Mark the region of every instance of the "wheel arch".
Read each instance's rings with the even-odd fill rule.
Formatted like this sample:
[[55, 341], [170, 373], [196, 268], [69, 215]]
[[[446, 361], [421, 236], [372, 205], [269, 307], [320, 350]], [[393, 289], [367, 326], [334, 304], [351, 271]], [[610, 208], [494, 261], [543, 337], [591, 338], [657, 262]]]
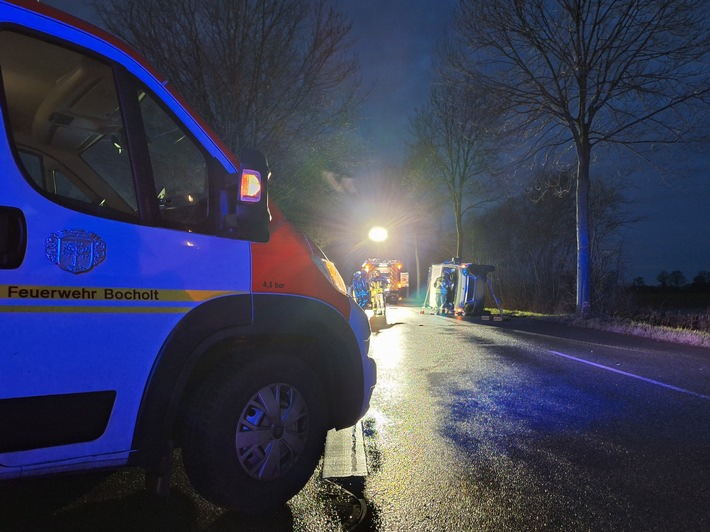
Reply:
[[219, 298], [207, 302], [188, 313], [173, 330], [162, 347], [144, 391], [134, 434], [132, 448], [137, 451], [132, 458], [132, 463], [157, 472], [170, 449], [179, 417], [182, 402], [200, 381], [200, 376], [219, 364], [224, 357], [255, 357], [262, 351], [272, 352], [277, 350], [299, 357], [322, 381], [329, 408], [330, 427], [343, 428], [356, 422], [362, 405], [364, 376], [359, 344], [347, 319], [330, 306], [318, 300], [304, 297], [268, 294], [247, 294]]

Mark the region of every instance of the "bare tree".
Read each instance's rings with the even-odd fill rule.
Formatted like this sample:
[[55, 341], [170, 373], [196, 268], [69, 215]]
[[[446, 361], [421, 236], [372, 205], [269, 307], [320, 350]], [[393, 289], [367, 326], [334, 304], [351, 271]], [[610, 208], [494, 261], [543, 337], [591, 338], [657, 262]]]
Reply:
[[414, 278], [409, 281], [417, 298], [418, 290], [422, 285], [423, 277], [422, 272], [427, 270], [423, 269], [422, 259], [433, 253], [437, 257], [434, 262], [439, 262], [444, 251], [438, 248], [437, 244], [443, 239], [441, 234], [442, 230], [441, 224], [433, 223], [433, 220], [442, 220], [442, 213], [446, 211], [449, 203], [446, 198], [441, 195], [441, 183], [439, 179], [433, 179], [429, 167], [421, 161], [416, 152], [412, 151], [407, 158], [402, 173], [400, 189], [403, 200], [408, 209], [410, 214], [406, 221], [406, 229], [412, 238], [412, 249], [414, 257]]
[[[555, 182], [556, 186], [526, 191], [506, 198], [491, 208], [469, 220], [467, 226], [473, 238], [477, 240], [477, 261], [496, 265], [494, 279], [498, 284], [496, 291], [506, 304], [514, 308], [544, 312], [567, 312], [574, 301], [575, 269], [575, 200], [570, 188], [574, 178], [572, 170], [553, 176], [540, 173], [537, 180], [540, 184]], [[623, 256], [623, 242], [619, 234], [620, 227], [635, 221], [625, 210], [626, 202], [618, 182], [608, 178], [596, 180], [592, 186], [593, 200], [590, 205], [591, 272], [594, 283], [603, 289], [594, 291], [594, 304], [610, 307], [614, 296]]]
[[666, 289], [669, 285], [670, 278], [670, 274], [665, 270], [661, 270], [657, 276], [656, 278], [661, 288], [662, 289]]
[[686, 284], [687, 280], [685, 276], [682, 271], [678, 270], [674, 270], [669, 274], [668, 278], [668, 282], [669, 286], [677, 290]]
[[693, 288], [698, 289], [704, 289], [710, 286], [710, 271], [705, 270], [701, 270], [693, 279], [692, 284], [693, 284]]
[[[306, 165], [313, 163], [305, 155], [312, 154], [327, 159], [335, 144], [345, 147], [342, 132], [351, 121], [358, 87], [358, 64], [350, 49], [350, 25], [343, 15], [328, 7], [326, 0], [94, 0], [95, 7], [105, 26], [145, 54], [236, 153], [244, 146], [257, 147], [267, 153], [277, 176], [282, 160], [296, 161]], [[309, 168], [313, 175], [320, 176], [321, 171]]]
[[411, 130], [414, 140], [410, 147], [410, 159], [408, 166], [424, 173], [430, 182], [436, 183], [446, 191], [452, 209], [456, 230], [456, 256], [463, 257], [464, 240], [463, 219], [467, 212], [493, 200], [495, 196], [495, 186], [490, 173], [490, 161], [494, 153], [490, 141], [490, 134], [483, 110], [491, 108], [484, 103], [485, 95], [472, 93], [467, 84], [446, 74], [442, 74], [442, 83], [433, 87], [426, 107], [418, 111], [411, 123]]
[[636, 153], [644, 143], [674, 143], [694, 139], [694, 126], [707, 125], [706, 114], [697, 111], [705, 108], [710, 85], [706, 59], [708, 54], [708, 27], [707, 4], [693, 0], [461, 0], [457, 21], [458, 42], [461, 53], [457, 66], [468, 75], [470, 84], [498, 95], [506, 117], [505, 130], [528, 143], [527, 156], [559, 157], [574, 161], [576, 168], [577, 312], [584, 315], [591, 310], [590, 246], [589, 217], [591, 167], [594, 149], [604, 143], [617, 143]]

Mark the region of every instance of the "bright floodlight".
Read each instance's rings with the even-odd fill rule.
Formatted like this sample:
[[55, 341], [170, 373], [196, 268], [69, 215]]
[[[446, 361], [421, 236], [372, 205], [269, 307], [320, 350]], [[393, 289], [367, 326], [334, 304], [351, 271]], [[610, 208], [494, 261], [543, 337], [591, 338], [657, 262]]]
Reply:
[[371, 228], [368, 234], [369, 239], [375, 242], [381, 242], [385, 241], [388, 237], [388, 233], [385, 228], [380, 226], [375, 227]]

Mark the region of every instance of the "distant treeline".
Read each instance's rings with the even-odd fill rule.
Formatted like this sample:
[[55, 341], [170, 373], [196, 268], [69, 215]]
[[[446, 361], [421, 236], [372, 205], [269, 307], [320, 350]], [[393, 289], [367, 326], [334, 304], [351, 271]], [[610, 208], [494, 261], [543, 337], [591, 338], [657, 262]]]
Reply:
[[[534, 190], [506, 197], [485, 212], [470, 217], [467, 226], [470, 240], [466, 249], [474, 249], [473, 262], [495, 265], [495, 271], [491, 276], [496, 292], [506, 308], [545, 313], [574, 312], [576, 288], [576, 255], [575, 206], [572, 180], [568, 174], [560, 174], [553, 185], [540, 179], [541, 185]], [[590, 232], [592, 292], [594, 307], [604, 311], [617, 306], [617, 299], [624, 296], [619, 280], [623, 277], [622, 240], [618, 237], [619, 231], [632, 217], [625, 212], [625, 201], [618, 186], [598, 180], [592, 187], [593, 198], [590, 208]]]
[[[561, 176], [559, 188], [537, 189], [538, 195], [527, 193], [508, 196], [483, 213], [469, 217], [467, 225], [468, 249], [474, 249], [473, 262], [495, 265], [495, 270], [490, 276], [497, 294], [506, 308], [546, 313], [573, 312], [576, 288], [575, 233], [575, 208], [570, 184]], [[619, 237], [621, 228], [635, 220], [625, 211], [626, 203], [619, 186], [598, 181], [593, 188], [595, 198], [591, 206], [591, 258], [594, 306], [602, 313], [613, 314], [635, 308], [680, 308], [707, 309], [710, 291], [710, 271], [700, 271], [690, 280], [680, 270], [662, 271], [656, 276], [656, 286], [637, 276], [630, 284], [623, 281], [625, 267], [623, 239]]]
[[682, 271], [676, 270], [669, 272], [663, 269], [656, 277], [657, 285], [647, 285], [643, 277], [635, 277], [630, 286], [635, 292], [674, 291], [682, 291], [698, 293], [710, 293], [710, 271], [703, 270], [698, 272], [690, 283]]

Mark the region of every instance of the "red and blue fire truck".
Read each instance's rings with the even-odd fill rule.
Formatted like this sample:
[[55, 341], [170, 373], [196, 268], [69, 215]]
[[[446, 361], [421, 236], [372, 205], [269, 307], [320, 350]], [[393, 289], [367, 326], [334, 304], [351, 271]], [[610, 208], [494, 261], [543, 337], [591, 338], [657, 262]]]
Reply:
[[349, 296], [338, 270], [315, 245], [286, 220], [267, 195], [269, 170], [265, 157], [255, 150], [239, 160], [185, 104], [169, 83], [128, 46], [98, 28], [32, 0], [0, 1], [0, 342], [0, 480], [122, 466], [142, 466], [149, 487], [164, 494], [169, 483], [174, 448], [181, 448], [187, 474], [199, 493], [214, 503], [237, 510], [256, 511], [282, 504], [302, 488], [319, 463], [327, 430], [354, 425], [367, 410], [376, 377], [375, 363], [368, 355], [370, 331], [366, 315]]

